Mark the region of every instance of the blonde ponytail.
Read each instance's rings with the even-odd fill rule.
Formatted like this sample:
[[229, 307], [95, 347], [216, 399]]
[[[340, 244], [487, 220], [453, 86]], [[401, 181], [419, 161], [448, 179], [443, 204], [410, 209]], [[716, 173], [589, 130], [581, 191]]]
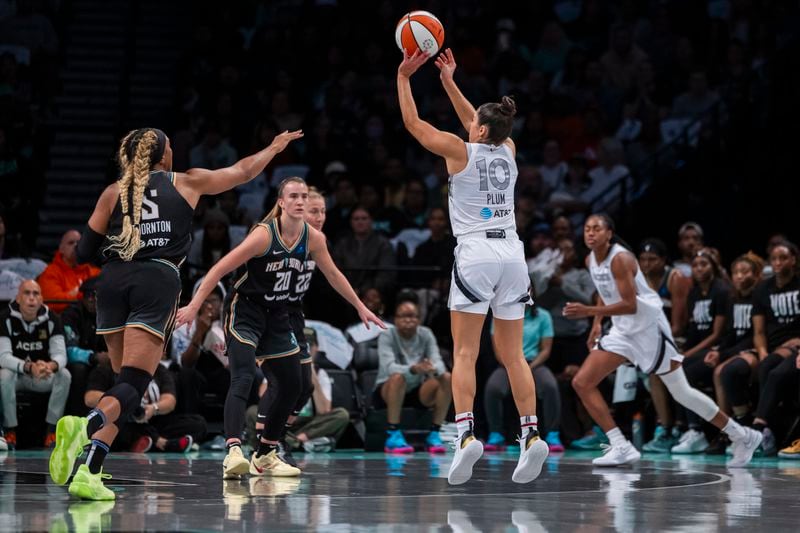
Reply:
[[[139, 224], [141, 219], [142, 204], [145, 189], [149, 181], [152, 154], [158, 145], [158, 136], [154, 130], [134, 130], [124, 138], [119, 149], [118, 158], [122, 173], [122, 177], [118, 180], [120, 200], [123, 217], [122, 228], [119, 235], [109, 236], [111, 243], [105, 250], [116, 252], [122, 260], [130, 262], [142, 246]], [[129, 160], [130, 144], [136, 142], [132, 160]], [[129, 195], [132, 189], [132, 205], [129, 205]]]

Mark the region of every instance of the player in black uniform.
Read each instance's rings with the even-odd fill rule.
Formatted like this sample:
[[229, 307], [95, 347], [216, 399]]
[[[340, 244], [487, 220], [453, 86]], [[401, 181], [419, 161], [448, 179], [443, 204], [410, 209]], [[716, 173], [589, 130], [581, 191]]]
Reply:
[[[283, 429], [279, 443], [279, 456], [291, 466], [298, 467], [292, 456], [290, 448], [285, 445], [284, 438], [287, 430], [295, 421], [300, 412], [312, 396], [314, 389], [312, 378], [312, 360], [305, 334], [305, 318], [303, 312], [303, 298], [309, 287], [316, 265], [315, 261], [307, 256], [302, 270], [293, 270], [290, 285], [290, 294], [287, 303], [290, 325], [300, 348], [301, 377], [302, 383], [300, 395], [296, 404]], [[324, 196], [314, 187], [310, 187], [306, 207], [305, 220], [308, 225], [321, 232], [326, 219], [326, 205]], [[259, 413], [268, 413], [278, 396], [278, 387], [268, 387], [266, 392], [259, 401]], [[256, 424], [256, 430], [259, 434], [264, 427], [263, 418], [259, 418]]]
[[114, 493], [102, 485], [102, 463], [118, 431], [115, 422], [133, 413], [138, 406], [160, 360], [174, 321], [180, 287], [178, 269], [191, 245], [191, 224], [194, 208], [202, 194], [218, 194], [250, 180], [262, 172], [266, 165], [293, 140], [302, 137], [302, 132], [285, 132], [277, 136], [267, 148], [238, 162], [232, 166], [218, 170], [192, 169], [184, 173], [172, 172], [172, 152], [168, 138], [160, 129], [144, 128], [131, 131], [121, 142], [118, 153], [121, 178], [102, 193], [78, 246], [79, 262], [91, 261], [103, 245], [104, 264], [97, 290], [97, 332], [105, 336], [113, 369], [119, 375], [116, 383], [85, 418], [65, 417], [59, 420], [56, 432], [56, 447], [50, 458], [50, 475], [57, 484], [65, 484], [72, 472], [74, 463], [85, 445], [92, 444], [86, 462], [79, 467], [69, 488], [70, 493], [85, 499], [114, 500]]
[[[278, 440], [301, 392], [300, 347], [291, 327], [287, 306], [292, 296], [301, 292], [296, 285], [309, 280], [301, 278], [292, 286], [294, 275], [303, 272], [309, 253], [333, 287], [356, 308], [361, 319], [367, 325], [371, 322], [385, 329], [382, 322], [361, 302], [344, 276], [336, 267], [328, 252], [325, 236], [304, 221], [308, 188], [302, 178], [288, 178], [280, 184], [276, 205], [263, 221], [256, 225], [244, 241], [220, 260], [208, 273], [189, 304], [178, 311], [177, 326], [192, 322], [205, 299], [223, 276], [246, 263], [246, 273], [237, 281], [226, 302], [226, 340], [231, 376], [231, 384], [225, 404], [225, 431], [227, 439], [228, 453], [223, 463], [223, 479], [235, 479], [249, 471], [257, 475], [296, 476], [301, 472], [278, 457]], [[258, 413], [266, 416], [258, 450], [249, 463], [241, 451], [241, 435], [244, 427], [246, 403], [255, 373], [257, 359], [262, 360], [262, 367], [271, 387], [277, 388], [277, 395], [269, 413]]]

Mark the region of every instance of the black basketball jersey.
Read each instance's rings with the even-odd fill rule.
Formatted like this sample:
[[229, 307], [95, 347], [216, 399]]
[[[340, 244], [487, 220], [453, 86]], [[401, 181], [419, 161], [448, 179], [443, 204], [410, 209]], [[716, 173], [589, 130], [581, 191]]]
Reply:
[[[145, 189], [139, 227], [142, 246], [134, 256], [134, 260], [151, 259], [167, 259], [177, 264], [185, 258], [191, 246], [193, 209], [174, 186], [175, 172], [152, 171], [149, 176], [149, 182]], [[111, 217], [107, 235], [117, 235], [121, 232], [123, 219], [121, 204], [118, 199]], [[108, 261], [120, 260], [117, 252], [105, 249], [112, 242], [107, 238], [104, 244], [104, 254]]]
[[303, 270], [292, 271], [292, 280], [290, 284], [290, 295], [288, 301], [291, 308], [302, 308], [302, 299], [310, 287], [311, 279], [316, 268], [316, 263], [312, 258], [308, 258], [304, 261]]
[[254, 301], [269, 306], [285, 305], [294, 299], [301, 297], [310, 281], [310, 274], [305, 279], [305, 263], [308, 257], [308, 225], [304, 222], [300, 236], [291, 248], [282, 239], [278, 227], [277, 220], [273, 219], [268, 224], [260, 223], [259, 225], [267, 228], [271, 235], [271, 244], [264, 253], [247, 261], [245, 274], [233, 285], [236, 291]]

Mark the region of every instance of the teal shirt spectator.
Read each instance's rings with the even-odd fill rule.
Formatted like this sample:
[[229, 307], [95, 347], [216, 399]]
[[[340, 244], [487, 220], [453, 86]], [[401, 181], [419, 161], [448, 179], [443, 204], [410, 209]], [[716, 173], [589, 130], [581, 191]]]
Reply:
[[[523, 351], [525, 358], [528, 362], [533, 361], [539, 354], [539, 347], [543, 338], [552, 338], [554, 335], [552, 318], [549, 311], [538, 307], [536, 317], [532, 316], [532, 308], [527, 305], [523, 321]], [[492, 326], [492, 332], [494, 332], [494, 323]]]

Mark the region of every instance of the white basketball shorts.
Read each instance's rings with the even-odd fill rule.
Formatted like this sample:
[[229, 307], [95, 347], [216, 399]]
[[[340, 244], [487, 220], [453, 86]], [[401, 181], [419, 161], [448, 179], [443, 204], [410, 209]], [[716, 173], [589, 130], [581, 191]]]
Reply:
[[487, 232], [482, 232], [461, 236], [455, 251], [455, 261], [453, 269], [449, 299], [449, 309], [458, 311], [485, 315], [491, 306], [495, 318], [506, 320], [515, 320], [523, 318], [526, 304], [530, 302], [530, 281], [525, 261], [523, 244], [513, 231], [493, 230], [488, 234], [504, 234], [506, 238], [486, 238]]
[[658, 322], [654, 322], [651, 326], [639, 331], [635, 334], [623, 334], [617, 327], [612, 326], [608, 333], [600, 338], [598, 349], [622, 356], [646, 373], [664, 374], [670, 371], [671, 361], [681, 362], [683, 358], [677, 349], [669, 329], [664, 329]]

